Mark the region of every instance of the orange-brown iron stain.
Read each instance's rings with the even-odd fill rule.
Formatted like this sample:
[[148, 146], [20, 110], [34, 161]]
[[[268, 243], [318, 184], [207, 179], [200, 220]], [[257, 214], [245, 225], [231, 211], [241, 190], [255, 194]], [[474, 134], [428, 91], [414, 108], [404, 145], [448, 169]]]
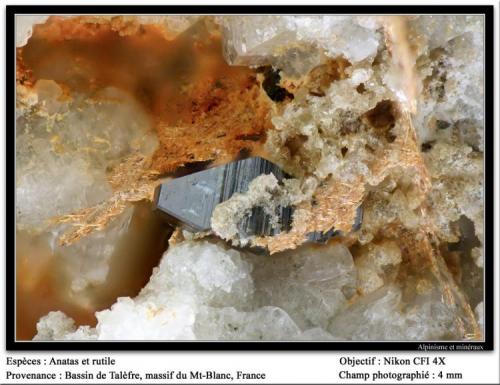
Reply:
[[267, 131], [271, 126], [269, 115], [270, 103], [262, 93], [254, 71], [246, 67], [230, 66], [224, 61], [220, 37], [217, 32], [208, 33], [206, 24], [202, 21], [170, 41], [165, 30], [156, 25], [141, 25], [134, 28], [127, 22], [120, 26], [119, 20], [112, 22], [89, 22], [88, 18], [76, 18], [68, 19], [51, 17], [46, 24], [37, 25], [27, 45], [18, 51], [19, 61], [24, 65], [22, 74], [18, 72], [18, 78], [29, 73], [31, 82], [41, 79], [52, 79], [74, 91], [92, 93], [105, 87], [112, 86], [130, 92], [149, 114], [159, 140], [159, 147], [153, 158], [153, 167], [161, 174], [172, 172], [177, 168], [189, 163], [211, 160], [218, 163], [234, 158], [241, 151], [259, 153]]

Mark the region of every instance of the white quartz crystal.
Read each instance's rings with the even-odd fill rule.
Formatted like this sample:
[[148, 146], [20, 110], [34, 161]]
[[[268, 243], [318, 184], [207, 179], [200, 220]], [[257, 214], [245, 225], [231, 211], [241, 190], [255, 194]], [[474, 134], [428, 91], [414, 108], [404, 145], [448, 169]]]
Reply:
[[[221, 244], [204, 241], [185, 241], [168, 249], [146, 286], [136, 298], [121, 298], [108, 310], [97, 312], [98, 325], [95, 329], [86, 326], [76, 329], [72, 321], [59, 312], [44, 316], [38, 324], [37, 340], [72, 339], [127, 340], [131, 339], [162, 340], [176, 339], [231, 340], [311, 340], [318, 339], [387, 340], [408, 339], [415, 340], [438, 339], [448, 335], [457, 335], [454, 306], [443, 303], [437, 291], [432, 291], [412, 306], [406, 306], [400, 288], [392, 284], [388, 284], [364, 296], [356, 298], [356, 270], [349, 250], [344, 246], [302, 247], [296, 252], [285, 252], [271, 256], [257, 255], [229, 249]], [[394, 249], [394, 256], [373, 252], [380, 265], [399, 262], [398, 253]], [[389, 250], [395, 246], [386, 245], [384, 249]]]
[[75, 324], [74, 320], [70, 318], [60, 311], [53, 311], [48, 314], [44, 317], [38, 322], [37, 327], [38, 334], [34, 338], [34, 340], [55, 340], [62, 339], [66, 334], [71, 333], [75, 331]]
[[243, 339], [259, 341], [260, 340], [282, 340], [295, 339], [302, 333], [296, 324], [284, 310], [278, 307], [270, 306], [264, 306], [254, 311], [246, 312], [239, 311], [232, 307], [218, 308], [202, 308], [196, 319], [195, 331], [198, 338], [204, 340], [236, 340]]
[[428, 51], [443, 46], [449, 41], [469, 30], [473, 23], [481, 22], [482, 16], [460, 15], [427, 15], [425, 16], [418, 16], [410, 18], [410, 27], [415, 38], [420, 40], [418, 46], [422, 48], [419, 53], [423, 51]]
[[300, 248], [294, 252], [287, 252], [266, 258], [256, 258], [254, 266], [255, 288], [255, 296], [259, 304], [271, 304], [279, 306], [289, 313], [298, 325], [304, 330], [314, 327], [326, 327], [329, 319], [344, 308], [347, 298], [350, 298], [356, 289], [356, 270], [349, 250], [343, 244], [325, 247], [306, 247]]
[[432, 140], [449, 138], [456, 130], [464, 142], [482, 151], [483, 146], [484, 92], [484, 21], [482, 16], [421, 16], [410, 22], [409, 26], [413, 37], [413, 42], [422, 46], [416, 67], [420, 79], [419, 88], [421, 96], [418, 101], [418, 111], [415, 117], [414, 123], [421, 142]]
[[392, 241], [385, 241], [377, 245], [373, 243], [362, 248], [361, 254], [356, 258], [355, 263], [358, 270], [358, 286], [363, 292], [365, 294], [369, 293], [383, 286], [386, 273], [389, 267], [398, 266], [401, 262], [401, 252], [397, 244]]
[[401, 290], [395, 286], [387, 285], [362, 298], [354, 303], [345, 311], [333, 319], [327, 331], [336, 335], [341, 335], [348, 339], [359, 340], [404, 340], [417, 341], [442, 339], [447, 336], [456, 336], [459, 332], [459, 326], [455, 322], [455, 311], [454, 306], [448, 306], [438, 298], [426, 298], [413, 306], [405, 308]]
[[38, 334], [32, 339], [41, 341], [46, 340], [91, 340], [96, 339], [95, 331], [86, 326], [77, 328], [76, 329], [74, 320], [67, 316], [62, 311], [52, 311], [40, 320], [37, 325]]
[[342, 309], [355, 289], [356, 279], [352, 257], [345, 245], [334, 245], [320, 248], [305, 247], [296, 253], [284, 253], [273, 256], [256, 255], [229, 249], [219, 243], [214, 244], [206, 241], [186, 241], [169, 248], [147, 284], [136, 298], [120, 298], [110, 309], [95, 313], [99, 322], [94, 330], [87, 327], [74, 328], [73, 323], [60, 313], [51, 313], [39, 321], [37, 339], [73, 339], [77, 336], [86, 339], [85, 335], [102, 340], [113, 339], [228, 339], [241, 340], [334, 339], [325, 329], [330, 319]]
[[321, 53], [331, 57], [343, 56], [348, 60], [355, 63], [375, 56], [382, 36], [377, 32], [378, 23], [367, 23], [363, 20], [347, 16], [252, 16], [227, 16], [216, 18], [223, 27], [225, 55], [229, 63], [237, 65], [277, 65], [290, 75], [301, 75], [306, 73], [321, 62]]

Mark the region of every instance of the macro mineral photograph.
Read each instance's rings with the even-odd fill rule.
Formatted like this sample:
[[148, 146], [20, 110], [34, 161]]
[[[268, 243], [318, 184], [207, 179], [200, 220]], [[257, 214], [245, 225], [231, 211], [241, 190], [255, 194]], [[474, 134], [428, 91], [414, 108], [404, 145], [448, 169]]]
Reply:
[[122, 14], [15, 15], [15, 341], [341, 341], [484, 341], [484, 249], [485, 15], [382, 15]]

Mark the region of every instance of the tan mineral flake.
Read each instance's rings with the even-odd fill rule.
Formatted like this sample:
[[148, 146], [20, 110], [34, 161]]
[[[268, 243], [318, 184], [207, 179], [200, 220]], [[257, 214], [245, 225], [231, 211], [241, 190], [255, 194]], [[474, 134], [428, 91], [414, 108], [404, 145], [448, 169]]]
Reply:
[[364, 190], [362, 183], [354, 184], [361, 188], [355, 188], [332, 178], [326, 182], [316, 190], [313, 198], [317, 204], [313, 205], [310, 201], [299, 204], [296, 209], [293, 220], [292, 226], [290, 231], [271, 237], [266, 237], [255, 240], [255, 245], [267, 248], [271, 254], [288, 249], [296, 248], [307, 240], [307, 234], [314, 232], [326, 232], [332, 228], [348, 233], [351, 229], [354, 223], [356, 215], [356, 211], [363, 198]]
[[158, 173], [150, 169], [151, 160], [141, 155], [133, 155], [125, 160], [114, 168], [108, 177], [108, 181], [113, 189], [113, 195], [107, 200], [93, 207], [83, 209], [69, 215], [52, 218], [53, 224], [62, 223], [71, 224], [70, 229], [63, 233], [59, 238], [58, 242], [62, 246], [71, 244], [94, 231], [98, 231], [104, 229], [108, 224], [112, 220], [123, 212], [130, 203], [145, 200], [152, 201], [155, 188], [158, 183]]

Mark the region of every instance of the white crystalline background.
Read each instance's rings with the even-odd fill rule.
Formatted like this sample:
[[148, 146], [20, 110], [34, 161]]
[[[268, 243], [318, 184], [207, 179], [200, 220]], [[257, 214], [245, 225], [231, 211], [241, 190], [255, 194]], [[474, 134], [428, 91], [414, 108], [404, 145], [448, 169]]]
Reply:
[[[268, 256], [245, 253], [230, 249], [221, 243], [210, 243], [206, 241], [186, 241], [169, 248], [147, 284], [136, 298], [119, 298], [111, 308], [97, 313], [98, 324], [95, 329], [87, 326], [76, 328], [73, 321], [60, 312], [51, 312], [40, 320], [36, 340], [56, 339], [145, 340], [199, 339], [204, 340], [341, 340], [345, 339], [362, 340], [432, 339], [441, 337], [453, 329], [453, 309], [445, 307], [442, 303], [429, 301], [405, 314], [401, 312], [401, 290], [388, 284], [350, 306], [349, 301], [355, 294], [357, 275], [352, 256], [346, 246], [304, 247], [297, 252]], [[398, 263], [389, 255], [378, 255], [388, 263]]]
[[374, 18], [370, 19], [362, 17], [354, 18], [350, 16], [262, 16], [258, 17], [246, 16], [224, 16], [217, 19], [224, 28], [225, 42], [225, 55], [229, 63], [241, 65], [252, 65], [281, 64], [284, 71], [292, 76], [304, 74], [320, 63], [322, 54], [334, 57], [342, 55], [351, 62], [356, 63], [375, 56], [382, 36], [377, 30], [381, 26]]
[[[375, 156], [371, 149], [388, 148], [384, 138], [362, 133], [367, 127], [359, 118], [385, 100], [398, 100], [400, 91], [390, 78], [390, 54], [385, 46], [382, 22], [378, 17], [323, 16], [245, 17], [222, 16], [214, 19], [223, 29], [224, 55], [230, 64], [252, 66], [274, 65], [292, 78], [302, 76], [326, 60], [342, 57], [349, 60], [348, 77], [331, 82], [321, 97], [303, 94], [272, 112], [273, 129], [269, 132], [266, 144], [277, 162], [298, 178], [289, 181], [287, 195], [296, 190], [296, 201], [311, 199], [312, 191], [332, 174], [347, 185], [362, 177], [372, 189], [379, 188], [380, 204], [366, 210], [357, 245], [349, 248], [334, 240], [327, 245], [308, 245], [269, 256], [229, 247], [224, 241], [187, 239], [169, 246], [146, 286], [136, 297], [120, 297], [109, 309], [97, 312], [97, 327], [79, 326], [62, 312], [51, 312], [38, 321], [36, 340], [361, 340], [445, 340], [464, 338], [458, 306], [443, 299], [443, 288], [432, 274], [395, 279], [404, 268], [403, 253], [395, 239], [375, 240], [369, 230], [383, 220], [400, 223], [407, 229], [417, 229], [422, 225], [413, 210], [410, 192], [390, 184], [380, 187], [369, 166]], [[408, 26], [410, 44], [415, 47], [416, 113], [411, 117], [419, 145], [431, 147], [421, 153], [433, 184], [426, 198], [437, 237], [444, 245], [465, 242], [468, 251], [458, 258], [466, 273], [459, 288], [476, 299], [470, 303], [480, 329], [483, 325], [482, 285], [468, 278], [483, 275], [483, 206], [482, 178], [483, 156], [483, 21], [477, 16], [411, 16]], [[105, 90], [116, 102], [91, 103], [77, 95], [67, 101], [56, 82], [42, 80], [18, 107], [17, 140], [16, 204], [18, 229], [37, 232], [47, 228], [47, 219], [93, 205], [108, 198], [111, 193], [105, 170], [132, 153], [152, 154], [157, 142], [147, 134], [149, 123], [136, 105], [117, 89]], [[96, 232], [68, 247], [53, 246], [68, 269], [74, 296], [106, 279], [114, 244], [125, 237], [133, 212], [128, 208], [102, 232]], [[230, 239], [236, 230], [225, 218], [239, 216], [248, 196], [242, 196], [216, 208], [214, 229], [219, 236]], [[298, 155], [290, 156], [280, 151], [290, 137], [307, 137]], [[271, 178], [261, 178], [261, 193], [252, 197], [269, 202], [266, 187], [274, 186]], [[168, 28], [181, 32], [191, 25], [192, 19], [177, 18]], [[18, 44], [23, 45], [30, 34], [32, 19], [19, 29]], [[313, 187], [303, 192], [295, 185], [301, 181]], [[171, 23], [161, 17], [146, 22]], [[464, 234], [478, 241], [464, 241]], [[63, 226], [50, 231], [63, 231]], [[356, 133], [343, 134], [346, 129]]]
[[[252, 277], [253, 264], [239, 252], [227, 249], [221, 245], [216, 245], [203, 242], [186, 242], [169, 249], [148, 284], [136, 299], [122, 298], [110, 309], [97, 314], [99, 322], [95, 331], [89, 333], [99, 339], [249, 339], [284, 339], [296, 337], [301, 330], [285, 311], [275, 306], [265, 306], [255, 309], [256, 299], [254, 281]], [[66, 328], [68, 334], [62, 338], [71, 339], [78, 333], [82, 333], [82, 328], [75, 332], [70, 321], [59, 313], [51, 313], [40, 324], [38, 339], [48, 338], [52, 335], [61, 337], [61, 333], [57, 328]]]
[[[468, 251], [461, 256], [460, 263], [466, 275], [462, 279], [462, 288], [472, 299], [470, 305], [474, 309], [482, 299], [484, 216], [483, 168], [484, 159], [484, 20], [482, 16], [442, 16], [417, 17], [409, 23], [413, 41], [418, 49], [418, 55], [416, 65], [421, 82], [421, 89], [414, 124], [420, 142], [430, 144], [431, 148], [422, 154], [432, 177], [432, 190], [429, 196], [434, 218], [442, 237], [450, 242], [454, 242], [465, 237], [467, 245], [474, 237], [477, 242], [467, 247]], [[471, 223], [472, 229], [464, 232], [463, 223]], [[460, 223], [461, 231], [456, 230], [456, 223]]]
[[422, 82], [422, 97], [419, 103], [415, 123], [421, 140], [425, 141], [444, 138], [449, 133], [444, 129], [436, 128], [437, 121], [445, 122], [451, 126], [456, 126], [467, 144], [482, 151], [483, 147], [484, 95], [484, 25], [482, 16], [433, 16], [425, 17], [421, 16], [409, 23], [417, 42], [428, 38], [427, 45], [423, 44], [417, 62], [417, 66]]

